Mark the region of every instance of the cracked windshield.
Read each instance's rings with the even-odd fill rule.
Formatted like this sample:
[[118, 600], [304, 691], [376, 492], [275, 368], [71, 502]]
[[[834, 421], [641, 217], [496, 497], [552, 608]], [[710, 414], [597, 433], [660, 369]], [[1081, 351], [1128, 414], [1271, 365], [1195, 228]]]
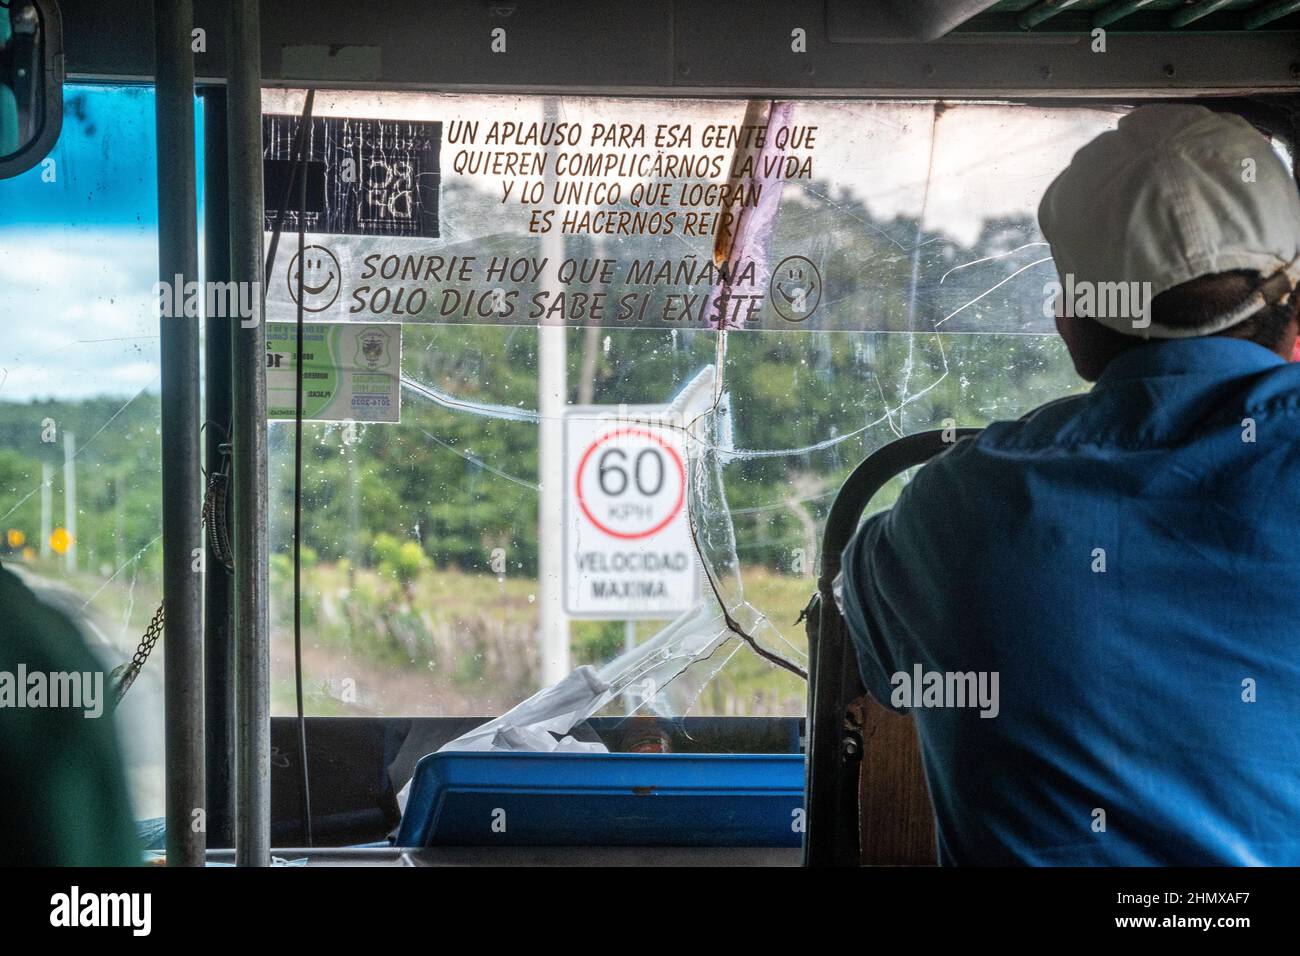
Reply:
[[[296, 318], [303, 311], [302, 643], [305, 710], [313, 715], [502, 717], [485, 731], [499, 745], [531, 750], [580, 745], [566, 733], [588, 716], [799, 717], [805, 710], [806, 641], [799, 614], [814, 591], [823, 523], [841, 481], [869, 453], [899, 435], [1011, 417], [1083, 387], [1051, 325], [1053, 263], [1034, 219], [1037, 197], [1077, 148], [1119, 119], [1116, 108], [865, 101], [755, 101], [317, 92], [310, 109], [301, 253], [298, 196], [286, 190], [304, 93], [263, 91], [267, 240], [282, 232], [266, 283], [274, 713], [294, 713], [293, 570]], [[0, 300], [17, 322], [0, 347], [0, 530], [10, 565], [79, 612], [114, 665], [129, 658], [160, 599], [157, 299], [151, 91], [69, 86], [67, 119], [53, 162], [0, 186], [7, 246]], [[160, 678], [148, 667], [121, 711], [143, 811], [161, 770]], [[108, 147], [107, 115], [137, 118], [135, 139]]]

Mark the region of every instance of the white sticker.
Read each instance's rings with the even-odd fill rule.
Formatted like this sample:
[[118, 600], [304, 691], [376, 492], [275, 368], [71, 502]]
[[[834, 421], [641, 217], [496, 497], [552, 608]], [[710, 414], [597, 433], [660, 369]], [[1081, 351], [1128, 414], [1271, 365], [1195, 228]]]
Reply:
[[[303, 324], [303, 420], [382, 422], [400, 422], [400, 381], [402, 324], [331, 322]], [[271, 322], [267, 324], [267, 419], [295, 419], [296, 398], [296, 323]]]

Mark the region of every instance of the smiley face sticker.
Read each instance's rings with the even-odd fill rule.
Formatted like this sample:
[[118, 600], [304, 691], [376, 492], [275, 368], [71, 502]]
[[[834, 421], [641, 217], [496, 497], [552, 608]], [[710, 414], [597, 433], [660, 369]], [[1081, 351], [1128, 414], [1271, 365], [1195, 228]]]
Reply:
[[806, 257], [794, 255], [784, 258], [773, 271], [770, 284], [771, 302], [778, 315], [788, 322], [797, 323], [805, 321], [816, 311], [822, 297], [822, 279], [816, 266]]
[[[303, 302], [304, 311], [318, 313], [330, 307], [338, 297], [342, 281], [340, 263], [329, 249], [320, 245], [305, 246], [301, 258], [305, 263], [302, 276]], [[296, 305], [298, 301], [298, 276], [300, 256], [295, 255], [289, 265], [287, 282], [291, 299]]]

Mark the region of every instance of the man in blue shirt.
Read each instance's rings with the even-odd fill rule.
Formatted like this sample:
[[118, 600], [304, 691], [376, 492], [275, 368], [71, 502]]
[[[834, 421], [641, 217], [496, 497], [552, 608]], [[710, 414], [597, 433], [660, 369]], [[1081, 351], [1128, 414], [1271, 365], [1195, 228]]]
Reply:
[[1049, 403], [1015, 422], [995, 422], [922, 468], [891, 510], [867, 519], [843, 555], [843, 604], [867, 689], [881, 703], [914, 716], [937, 822], [940, 863], [988, 865], [1300, 865], [1300, 365], [1285, 362], [1296, 346], [1300, 267], [1300, 202], [1294, 180], [1263, 137], [1242, 119], [1193, 106], [1161, 104], [1139, 108], [1081, 150], [1045, 194], [1038, 216], [1060, 274], [1057, 325], [1081, 377], [1097, 383], [1090, 393]]

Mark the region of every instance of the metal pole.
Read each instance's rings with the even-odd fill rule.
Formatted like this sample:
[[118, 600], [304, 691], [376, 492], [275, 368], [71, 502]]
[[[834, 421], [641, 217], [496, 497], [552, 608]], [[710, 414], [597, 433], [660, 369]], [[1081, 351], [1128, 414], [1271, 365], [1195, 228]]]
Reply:
[[267, 450], [265, 384], [265, 329], [263, 323], [263, 192], [260, 87], [261, 80], [259, 0], [232, 0], [228, 38], [227, 96], [229, 158], [231, 277], [236, 283], [250, 283], [253, 315], [233, 330], [232, 365], [234, 535], [236, 672], [236, 863], [245, 866], [267, 866], [270, 862], [270, 755], [269, 642], [267, 608]]
[[1300, 9], [1300, 0], [1274, 0], [1274, 2], [1246, 11], [1243, 24], [1246, 30], [1253, 30]]
[[[563, 443], [564, 416], [567, 406], [567, 331], [562, 318], [554, 322], [543, 318], [538, 327], [538, 381], [540, 417], [538, 443], [539, 509], [538, 625], [541, 666], [541, 687], [549, 686], [570, 673], [569, 642], [569, 624], [564, 607], [563, 582], [564, 552], [564, 476]], [[556, 272], [565, 252], [564, 237], [557, 228], [544, 235], [541, 244], [542, 255], [547, 261], [547, 271], [541, 281], [549, 301], [554, 301], [560, 289]], [[546, 120], [557, 117], [556, 101], [548, 98], [545, 107]], [[548, 195], [552, 190], [554, 162], [548, 162], [546, 185]]]
[[[624, 654], [636, 648], [637, 626], [636, 620], [626, 620], [624, 624]], [[635, 713], [637, 709], [644, 701], [641, 694], [627, 693], [625, 697], [625, 714], [630, 715]], [[589, 326], [589, 330], [596, 326]]]
[[1094, 14], [1092, 25], [1094, 29], [1103, 28], [1126, 17], [1153, 2], [1153, 0], [1118, 0]]
[[1176, 29], [1184, 27], [1201, 18], [1215, 12], [1231, 3], [1231, 0], [1200, 0], [1200, 2], [1178, 8], [1170, 14], [1168, 21], [1170, 28]]
[[51, 552], [50, 540], [52, 533], [52, 521], [54, 466], [48, 462], [42, 462], [40, 534], [39, 554], [41, 558], [47, 558]]
[[[540, 421], [539, 426], [539, 560], [538, 605], [542, 686], [549, 686], [569, 674], [569, 623], [564, 609], [563, 588], [563, 520], [564, 496], [563, 428], [567, 394], [566, 371], [566, 327], [542, 323], [537, 329], [539, 344], [538, 367]], [[560, 256], [554, 254], [561, 241], [548, 235], [541, 244], [553, 271], [558, 265]], [[543, 287], [554, 293], [554, 279], [543, 278]]]
[[1068, 9], [1076, 4], [1080, 0], [1043, 0], [1039, 4], [1024, 11], [1017, 22], [1022, 29], [1028, 30]]
[[[233, 579], [208, 546], [206, 556], [204, 637], [205, 655], [205, 724], [208, 821], [208, 846], [228, 849], [234, 847], [234, 683]], [[207, 282], [230, 282], [230, 249], [226, 98], [225, 87], [213, 86], [204, 88], [204, 271]], [[210, 475], [219, 471], [224, 461], [219, 446], [228, 440], [231, 423], [231, 357], [233, 316], [208, 314], [205, 326], [205, 365], [206, 467]], [[233, 495], [227, 494], [227, 516], [233, 504]]]
[[[202, 686], [203, 666], [200, 576], [193, 565], [200, 548], [199, 322], [183, 314], [160, 317], [163, 540], [165, 751], [167, 864], [174, 866], [202, 866], [205, 853], [205, 812], [203, 699], [196, 689]], [[172, 287], [171, 303], [184, 302], [188, 283], [198, 281], [193, 59], [190, 46], [193, 16], [191, 0], [157, 0], [155, 10], [157, 168], [159, 213], [159, 272], [161, 281]]]
[[112, 481], [114, 504], [114, 524], [115, 528], [114, 543], [114, 568], [124, 568], [127, 562], [125, 528], [124, 501], [125, 490], [123, 476], [119, 474], [114, 476]]
[[76, 441], [74, 432], [64, 430], [63, 437], [64, 462], [63, 466], [64, 486], [64, 527], [66, 534], [65, 568], [69, 573], [75, 572], [77, 565], [77, 549], [76, 545], [77, 527], [77, 502], [75, 458], [76, 454]]

